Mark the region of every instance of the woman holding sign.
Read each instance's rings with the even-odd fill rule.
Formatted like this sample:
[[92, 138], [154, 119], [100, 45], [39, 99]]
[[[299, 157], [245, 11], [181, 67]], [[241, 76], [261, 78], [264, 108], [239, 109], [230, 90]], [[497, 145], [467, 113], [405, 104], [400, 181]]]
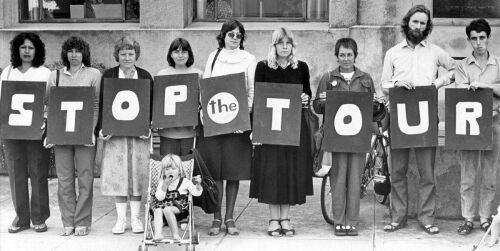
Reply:
[[[332, 198], [335, 203], [332, 204], [333, 217], [335, 224], [334, 234], [337, 236], [354, 236], [359, 234], [356, 228], [358, 223], [360, 204], [360, 183], [366, 155], [365, 153], [348, 153], [332, 152], [332, 166], [330, 170], [330, 184], [333, 189]], [[374, 86], [371, 76], [354, 66], [355, 60], [358, 54], [356, 41], [351, 38], [341, 38], [336, 42], [335, 49], [335, 53], [339, 67], [331, 71], [324, 74], [321, 78], [317, 91], [317, 98], [314, 102], [315, 112], [325, 114], [326, 96], [326, 90], [343, 91], [366, 92], [375, 92]]]
[[[92, 220], [93, 188], [95, 152], [95, 137], [92, 136], [92, 144], [84, 145], [55, 145], [55, 161], [58, 179], [58, 201], [64, 228], [61, 234], [63, 236], [68, 236], [74, 233], [75, 236], [83, 236], [89, 233]], [[97, 69], [90, 67], [91, 57], [89, 44], [81, 38], [72, 36], [63, 43], [61, 51], [61, 59], [66, 67], [52, 72], [48, 81], [49, 89], [56, 86], [65, 87], [94, 87], [95, 92], [94, 97], [94, 114], [92, 124], [94, 130], [97, 124], [99, 105], [99, 97], [101, 73]], [[75, 172], [78, 180], [78, 197], [75, 188]]]
[[[220, 211], [222, 202], [223, 192], [223, 181], [226, 180], [226, 212], [224, 221], [227, 233], [231, 235], [238, 235], [240, 231], [236, 228], [233, 213], [239, 186], [239, 180], [245, 180], [250, 179], [251, 159], [251, 143], [249, 138], [250, 132], [244, 132], [239, 131], [229, 134], [207, 137], [200, 136], [198, 141], [198, 148], [203, 158], [206, 162], [210, 172], [217, 184], [217, 188], [219, 193], [219, 211], [214, 214], [214, 219], [209, 230], [209, 235], [218, 235], [222, 224], [222, 216]], [[254, 73], [256, 61], [254, 56], [248, 52], [244, 50], [245, 30], [242, 24], [236, 20], [228, 20], [223, 24], [219, 35], [216, 37], [219, 45], [219, 49], [211, 53], [208, 58], [203, 76], [203, 78], [207, 78], [237, 73], [244, 73], [246, 78], [246, 90], [249, 109], [251, 110], [253, 99]]]
[[[9, 180], [16, 217], [8, 229], [8, 233], [16, 233], [30, 228], [30, 221], [32, 222], [36, 232], [43, 232], [47, 231], [46, 220], [50, 215], [49, 205], [48, 186], [47, 180], [49, 171], [49, 164], [48, 151], [43, 146], [42, 140], [28, 140], [2, 139], [6, 163], [9, 175]], [[43, 66], [45, 59], [45, 47], [39, 36], [34, 33], [19, 33], [11, 42], [11, 64], [4, 69], [0, 77], [1, 81], [37, 81], [46, 83], [50, 75], [50, 70]], [[31, 204], [29, 203], [28, 176], [30, 177], [32, 190], [31, 193]], [[0, 92], [2, 83], [0, 82]]]
[[[313, 195], [312, 174], [311, 170], [312, 156], [310, 149], [311, 140], [307, 131], [307, 123], [303, 112], [301, 121], [300, 146], [268, 145], [255, 145], [254, 162], [250, 191], [250, 197], [257, 198], [259, 202], [269, 204], [270, 216], [268, 231], [269, 236], [295, 236], [295, 231], [290, 222], [289, 210], [291, 205], [305, 204], [307, 195]], [[306, 63], [296, 58], [296, 45], [293, 34], [285, 28], [280, 28], [273, 33], [271, 46], [266, 60], [260, 61], [257, 65], [255, 73], [255, 82], [261, 82], [295, 84], [302, 85], [301, 101], [303, 105], [308, 105], [311, 96], [309, 68]]]
[[[127, 204], [128, 196], [130, 199], [131, 223], [132, 233], [139, 233], [144, 232], [144, 227], [140, 218], [141, 196], [146, 189], [147, 184], [143, 184], [145, 180], [145, 175], [148, 169], [150, 155], [149, 151], [150, 147], [150, 141], [149, 136], [132, 137], [108, 135], [104, 136], [100, 132], [100, 138], [104, 139], [103, 150], [103, 155], [101, 165], [101, 191], [103, 195], [111, 196], [115, 196], [115, 204], [117, 215], [117, 221], [112, 229], [112, 233], [117, 234], [121, 234], [125, 232], [126, 226], [126, 218]], [[140, 46], [138, 42], [131, 38], [127, 37], [122, 37], [115, 43], [113, 56], [119, 65], [104, 72], [101, 81], [101, 100], [103, 100], [104, 78], [148, 79], [152, 81], [151, 75], [145, 70], [134, 65], [140, 55]], [[102, 122], [102, 104], [98, 112], [100, 112], [99, 121]]]

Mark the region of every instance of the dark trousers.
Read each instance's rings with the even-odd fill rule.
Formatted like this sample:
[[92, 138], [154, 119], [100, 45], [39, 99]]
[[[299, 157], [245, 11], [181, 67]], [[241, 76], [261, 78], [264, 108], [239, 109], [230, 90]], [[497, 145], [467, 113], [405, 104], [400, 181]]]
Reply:
[[[49, 151], [43, 147], [42, 141], [38, 140], [3, 140], [6, 163], [9, 175], [9, 180], [13, 203], [16, 213], [16, 217], [11, 225], [17, 227], [30, 225], [30, 221], [35, 225], [44, 223], [50, 215], [48, 189], [49, 157]], [[29, 200], [28, 177], [30, 177], [31, 183], [31, 204]]]
[[192, 138], [188, 138], [176, 139], [164, 137], [160, 137], [160, 153], [163, 157], [164, 156], [170, 153], [175, 154], [181, 156], [188, 155], [190, 151], [193, 147], [194, 139]]
[[[430, 225], [434, 224], [434, 218], [436, 194], [434, 170], [436, 151], [436, 147], [423, 147], [419, 148], [414, 148], [418, 170], [420, 177], [418, 185], [418, 219], [422, 225]], [[391, 194], [390, 192], [392, 222], [401, 223], [405, 223], [408, 215], [408, 184], [407, 177], [410, 149], [391, 149], [392, 170], [391, 177]]]

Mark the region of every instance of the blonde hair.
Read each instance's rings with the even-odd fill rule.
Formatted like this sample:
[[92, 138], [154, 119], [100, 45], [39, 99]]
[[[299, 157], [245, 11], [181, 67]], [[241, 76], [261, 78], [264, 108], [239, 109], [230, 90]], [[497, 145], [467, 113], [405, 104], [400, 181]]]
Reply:
[[292, 49], [290, 54], [288, 57], [288, 62], [291, 63], [293, 69], [297, 69], [298, 65], [298, 60], [296, 57], [296, 45], [297, 45], [294, 41], [294, 37], [291, 31], [283, 27], [281, 27], [273, 32], [272, 37], [271, 46], [270, 46], [267, 58], [267, 66], [273, 69], [277, 69], [278, 65], [277, 61], [277, 57], [276, 44], [280, 43], [284, 38], [288, 38], [288, 39], [292, 45]]
[[180, 177], [184, 177], [183, 178], [187, 177], [183, 167], [181, 158], [177, 155], [173, 154], [168, 154], [162, 159], [161, 164], [162, 162], [162, 169], [164, 169], [170, 166], [172, 166], [178, 169], [180, 174]]

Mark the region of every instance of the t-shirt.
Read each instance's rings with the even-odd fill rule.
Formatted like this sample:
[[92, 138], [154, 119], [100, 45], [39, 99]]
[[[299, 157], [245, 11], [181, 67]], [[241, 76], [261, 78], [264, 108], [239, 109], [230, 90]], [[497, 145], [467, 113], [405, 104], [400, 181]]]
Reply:
[[3, 80], [20, 81], [35, 81], [46, 82], [49, 78], [51, 71], [47, 68], [43, 66], [37, 67], [31, 67], [24, 73], [19, 70], [18, 67], [14, 68], [9, 64], [2, 72], [0, 76], [0, 97], [1, 95], [1, 89]]
[[349, 73], [344, 73], [342, 72], [340, 73], [342, 76], [348, 83], [348, 85], [353, 76], [355, 72], [354, 71]]

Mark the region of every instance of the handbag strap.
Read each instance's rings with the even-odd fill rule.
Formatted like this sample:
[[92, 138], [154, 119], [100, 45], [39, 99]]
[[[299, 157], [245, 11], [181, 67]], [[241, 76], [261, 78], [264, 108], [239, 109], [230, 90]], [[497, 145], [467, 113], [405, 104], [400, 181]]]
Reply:
[[218, 56], [222, 49], [220, 48], [219, 47], [214, 57], [211, 67], [211, 71], [212, 73], [217, 57], [218, 59]]
[[209, 177], [211, 180], [212, 178], [212, 177], [208, 169], [207, 168], [205, 163], [201, 156], [201, 155], [197, 149], [193, 148], [192, 150], [196, 164], [196, 166], [198, 166], [201, 175], [204, 176]]
[[60, 86], [59, 85], [60, 70], [58, 70], [60, 69], [56, 70], [56, 87]]

